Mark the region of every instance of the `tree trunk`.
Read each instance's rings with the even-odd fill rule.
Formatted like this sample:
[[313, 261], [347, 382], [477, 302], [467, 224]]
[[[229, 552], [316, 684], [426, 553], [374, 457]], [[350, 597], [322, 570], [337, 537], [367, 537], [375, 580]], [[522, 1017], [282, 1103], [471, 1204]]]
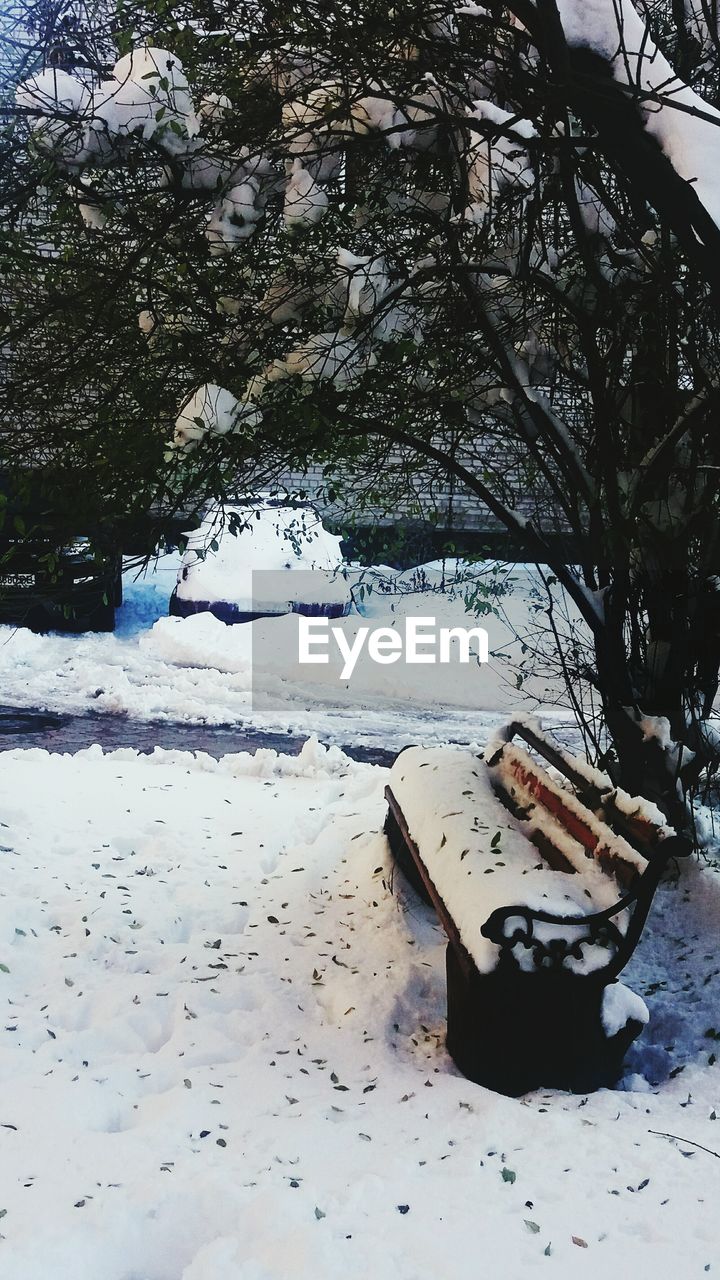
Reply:
[[[676, 731], [683, 714], [683, 690], [681, 685], [665, 686], [664, 701], [658, 701], [650, 708], [639, 703], [622, 633], [618, 627], [614, 634], [608, 628], [596, 637], [597, 682], [601, 693], [605, 720], [614, 756], [608, 763], [608, 770], [615, 781], [632, 795], [640, 795], [655, 803], [678, 831], [687, 832], [690, 817], [679, 786], [677, 743]], [[667, 721], [667, 732], [662, 723], [663, 719]]]

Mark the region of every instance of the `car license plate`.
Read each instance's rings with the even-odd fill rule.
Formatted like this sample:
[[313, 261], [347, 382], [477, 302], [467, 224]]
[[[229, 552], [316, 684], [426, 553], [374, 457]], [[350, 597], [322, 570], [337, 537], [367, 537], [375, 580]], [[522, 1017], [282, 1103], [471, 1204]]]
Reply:
[[0, 574], [0, 589], [5, 588], [21, 588], [34, 587], [35, 583], [35, 578], [33, 574]]

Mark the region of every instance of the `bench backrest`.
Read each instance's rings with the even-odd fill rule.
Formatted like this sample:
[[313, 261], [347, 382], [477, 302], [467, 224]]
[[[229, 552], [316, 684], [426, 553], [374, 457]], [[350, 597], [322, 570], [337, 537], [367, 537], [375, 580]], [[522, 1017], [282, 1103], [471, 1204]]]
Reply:
[[[551, 867], [571, 873], [582, 871], [584, 858], [594, 858], [626, 891], [645, 870], [665, 839], [674, 834], [662, 821], [662, 815], [640, 798], [631, 797], [614, 786], [608, 777], [566, 753], [546, 737], [539, 728], [520, 722], [514, 722], [503, 731], [501, 741], [492, 745], [486, 753], [486, 760], [496, 792], [510, 810], [528, 823], [527, 834]], [[560, 773], [566, 784], [555, 778], [525, 750], [512, 740], [519, 736]]]

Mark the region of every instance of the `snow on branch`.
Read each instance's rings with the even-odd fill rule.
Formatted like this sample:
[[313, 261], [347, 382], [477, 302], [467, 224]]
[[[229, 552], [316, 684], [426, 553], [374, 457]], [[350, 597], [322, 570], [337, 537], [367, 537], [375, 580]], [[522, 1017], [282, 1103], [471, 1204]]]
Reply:
[[262, 413], [251, 401], [239, 402], [231, 392], [213, 383], [208, 383], [201, 386], [186, 399], [177, 417], [171, 449], [187, 453], [193, 451], [207, 434], [224, 435], [229, 433], [250, 432], [262, 421]]
[[590, 49], [608, 62], [615, 79], [638, 103], [646, 130], [657, 142], [679, 176], [692, 185], [703, 206], [716, 225], [720, 228], [720, 112], [706, 102], [680, 78], [653, 40], [646, 25], [631, 0], [555, 0], [568, 46]]
[[143, 46], [117, 60], [111, 77], [94, 87], [60, 69], [50, 68], [35, 74], [21, 84], [16, 91], [16, 101], [32, 118], [34, 136], [39, 147], [55, 155], [68, 166], [79, 166], [109, 158], [122, 139], [137, 134], [146, 141], [153, 140], [171, 156], [187, 152], [191, 140], [199, 133], [200, 125], [180, 61], [176, 56], [161, 49]]

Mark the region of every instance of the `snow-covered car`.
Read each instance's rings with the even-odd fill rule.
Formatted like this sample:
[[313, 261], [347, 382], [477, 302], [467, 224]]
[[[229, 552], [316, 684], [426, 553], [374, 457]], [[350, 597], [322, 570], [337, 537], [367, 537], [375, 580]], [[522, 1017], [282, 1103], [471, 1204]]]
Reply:
[[324, 527], [318, 513], [309, 505], [292, 505], [265, 500], [249, 505], [235, 505], [211, 510], [189, 540], [169, 607], [170, 615], [184, 617], [206, 611], [228, 624], [291, 613], [332, 618], [346, 616], [352, 608], [351, 589], [343, 573], [342, 540]]

